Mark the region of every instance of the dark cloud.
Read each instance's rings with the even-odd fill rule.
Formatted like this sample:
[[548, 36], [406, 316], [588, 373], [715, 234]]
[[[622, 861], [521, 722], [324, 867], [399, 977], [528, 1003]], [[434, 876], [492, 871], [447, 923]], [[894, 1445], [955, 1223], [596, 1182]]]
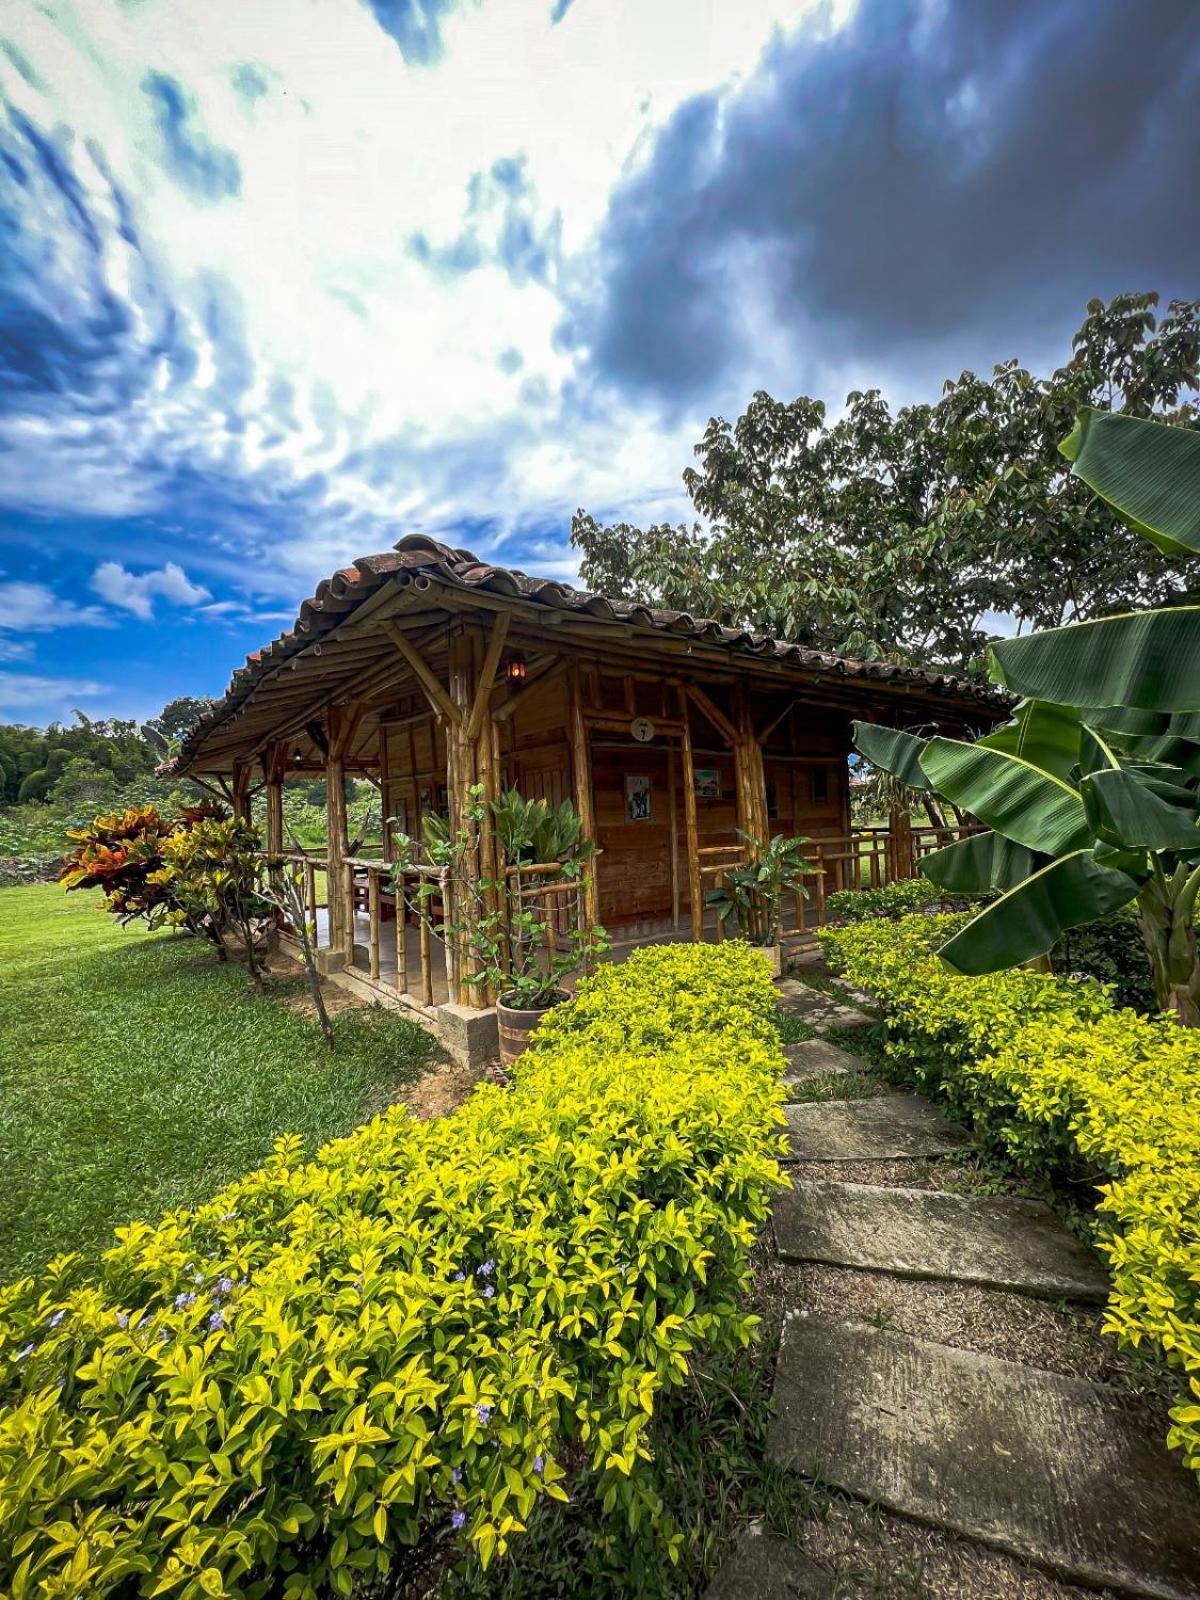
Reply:
[[189, 106], [180, 83], [168, 74], [152, 71], [143, 78], [142, 89], [152, 103], [157, 127], [162, 140], [166, 166], [178, 183], [198, 198], [216, 201], [239, 193], [241, 181], [240, 166], [233, 152], [214, 143], [196, 124], [193, 108]]
[[458, 7], [459, 0], [364, 0], [382, 29], [393, 38], [407, 61], [412, 65], [425, 66], [433, 65], [441, 59], [444, 52], [442, 29], [444, 19]]
[[673, 402], [702, 397], [732, 373], [755, 375], [754, 329], [791, 339], [796, 372], [865, 362], [891, 369], [965, 333], [982, 349], [998, 338], [1015, 342], [1011, 353], [1030, 355], [1029, 339], [1074, 328], [1088, 296], [1149, 288], [1192, 294], [1200, 251], [1200, 211], [1194, 203], [1200, 168], [1200, 18], [1192, 0], [1019, 0], [863, 0], [846, 29], [776, 39], [757, 74], [737, 92], [700, 94], [680, 107], [657, 140], [648, 160], [614, 195], [597, 252], [595, 289], [579, 296], [562, 330], [564, 344], [586, 347], [600, 376]]

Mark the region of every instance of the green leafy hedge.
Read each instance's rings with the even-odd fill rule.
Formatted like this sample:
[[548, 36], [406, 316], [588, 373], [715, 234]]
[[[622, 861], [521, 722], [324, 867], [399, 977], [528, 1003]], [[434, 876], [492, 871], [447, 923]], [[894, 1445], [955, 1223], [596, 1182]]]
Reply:
[[484, 1085], [456, 1114], [422, 1124], [398, 1107], [302, 1163], [290, 1138], [267, 1164], [198, 1209], [125, 1229], [98, 1268], [64, 1257], [41, 1277], [0, 1289], [0, 1586], [15, 1596], [139, 1594], [195, 1597], [344, 1594], [421, 1539], [455, 1537], [485, 1562], [503, 1550], [541, 1495], [565, 1500], [572, 1471], [591, 1472], [604, 1505], [674, 1541], [644, 1465], [648, 1425], [661, 1395], [685, 1379], [692, 1349], [745, 1343], [755, 1322], [739, 1307], [752, 1243], [779, 1179], [781, 1068], [771, 982], [760, 954], [732, 945], [648, 949], [601, 973], [547, 1022], [508, 1089]]
[[929, 1092], [939, 1093], [1025, 1168], [1053, 1175], [1084, 1163], [1089, 1174], [1100, 1174], [1101, 1243], [1114, 1276], [1105, 1327], [1127, 1345], [1152, 1344], [1187, 1376], [1189, 1395], [1174, 1408], [1169, 1443], [1181, 1449], [1189, 1465], [1200, 1473], [1200, 1032], [1113, 1007], [1105, 987], [1017, 970], [980, 978], [953, 974], [934, 951], [964, 919], [921, 916], [898, 922], [864, 923], [822, 934], [826, 954], [853, 981], [887, 1006], [887, 1054]]
[[968, 895], [952, 893], [923, 876], [907, 879], [897, 879], [875, 888], [833, 891], [826, 897], [826, 907], [829, 920], [839, 924], [856, 922], [881, 917], [896, 919], [918, 911], [954, 911], [977, 908], [993, 897], [989, 894]]

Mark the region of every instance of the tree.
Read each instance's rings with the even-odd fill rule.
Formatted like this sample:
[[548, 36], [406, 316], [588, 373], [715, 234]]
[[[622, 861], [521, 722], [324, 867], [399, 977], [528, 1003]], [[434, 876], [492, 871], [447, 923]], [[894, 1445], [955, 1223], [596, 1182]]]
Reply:
[[1196, 425], [1200, 361], [1200, 302], [1173, 301], [1159, 321], [1156, 294], [1091, 301], [1066, 365], [1040, 378], [1013, 360], [997, 366], [989, 379], [969, 372], [947, 382], [937, 402], [892, 409], [877, 390], [851, 393], [842, 416], [830, 422], [823, 403], [805, 396], [785, 404], [760, 391], [735, 424], [713, 417], [695, 451], [700, 465], [684, 473], [685, 487], [706, 525], [603, 526], [582, 510], [573, 518], [572, 542], [582, 553], [582, 580], [600, 591], [715, 617], [844, 654], [932, 663], [978, 672], [997, 615], [1013, 616], [1020, 631], [1189, 598], [1193, 582], [1176, 556], [1146, 546], [1068, 470], [1056, 447], [1078, 411], [1090, 406]]
[[[1109, 616], [998, 642], [991, 648], [992, 674], [999, 683], [1025, 696], [1012, 721], [973, 744], [951, 739], [922, 740], [902, 730], [855, 724], [858, 751], [903, 782], [933, 789], [986, 824], [990, 830], [926, 857], [921, 869], [934, 883], [956, 892], [1005, 891], [945, 944], [940, 954], [956, 971], [982, 975], [1049, 953], [1063, 932], [1134, 903], [1147, 950], [1158, 1004], [1187, 1026], [1200, 1026], [1200, 963], [1195, 929], [1200, 883], [1200, 605]], [[1076, 477], [1158, 550], [1175, 555], [1200, 554], [1200, 431], [1127, 416], [1085, 411], [1062, 447]]]
[[147, 733], [152, 739], [156, 736], [176, 747], [199, 718], [217, 703], [212, 697], [181, 696], [170, 701], [155, 718], [150, 719], [144, 726]]

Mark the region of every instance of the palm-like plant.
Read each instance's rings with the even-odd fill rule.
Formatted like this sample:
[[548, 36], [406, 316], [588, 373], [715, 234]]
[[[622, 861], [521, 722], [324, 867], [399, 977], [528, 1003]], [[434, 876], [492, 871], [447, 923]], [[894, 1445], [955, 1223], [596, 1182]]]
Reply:
[[[991, 830], [932, 854], [921, 868], [937, 885], [960, 892], [1005, 891], [942, 948], [946, 963], [967, 974], [997, 971], [1047, 953], [1063, 932], [1132, 902], [1136, 905], [1160, 1006], [1188, 1025], [1200, 1025], [1200, 975], [1194, 919], [1200, 887], [1200, 607], [1191, 605], [1095, 620], [995, 643], [990, 654], [993, 680], [1023, 696], [1010, 722], [974, 744], [945, 738], [923, 740], [895, 729], [855, 724], [855, 747], [871, 761], [914, 787], [929, 789], [976, 817]], [[1110, 413], [1085, 412], [1061, 448], [1079, 475], [1135, 529], [1169, 554], [1200, 553], [1200, 432]]]
[[739, 836], [747, 848], [747, 863], [726, 870], [719, 885], [706, 895], [706, 904], [714, 908], [723, 928], [733, 919], [740, 936], [755, 944], [772, 947], [780, 942], [783, 896], [789, 892], [807, 899], [807, 889], [803, 880], [817, 870], [817, 864], [803, 854], [803, 847], [808, 841], [803, 838], [776, 836], [764, 842], [738, 829]]

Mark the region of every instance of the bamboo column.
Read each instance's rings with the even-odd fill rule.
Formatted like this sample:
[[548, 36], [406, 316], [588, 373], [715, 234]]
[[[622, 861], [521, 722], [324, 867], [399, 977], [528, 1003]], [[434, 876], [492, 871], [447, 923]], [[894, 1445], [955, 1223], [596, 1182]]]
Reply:
[[244, 761], [234, 761], [231, 780], [233, 814], [238, 819], [248, 823], [251, 819], [251, 806], [250, 791], [251, 769], [249, 763]]
[[345, 756], [361, 718], [361, 708], [350, 704], [329, 706], [326, 716], [327, 750], [325, 763], [327, 830], [327, 896], [331, 955], [349, 965], [353, 959], [353, 893], [346, 861], [349, 845], [345, 791]]
[[[581, 677], [577, 662], [572, 662], [568, 675], [570, 732], [576, 808], [580, 818], [582, 839], [594, 843], [596, 838], [589, 736], [584, 718]], [[594, 853], [589, 863], [584, 894], [584, 913], [588, 926], [595, 926], [599, 920], [597, 857]]]
[[282, 787], [287, 765], [287, 745], [281, 742], [274, 742], [268, 746], [263, 758], [266, 806], [266, 849], [269, 856], [281, 855], [284, 848], [284, 827]]
[[681, 687], [679, 693], [682, 724], [681, 753], [685, 817], [685, 838], [686, 842], [690, 905], [693, 941], [700, 942], [703, 936], [703, 902], [700, 869], [698, 827], [693, 752], [690, 727], [690, 708], [686, 689]]
[[670, 877], [672, 912], [672, 925], [674, 932], [679, 930], [681, 918], [681, 902], [679, 878], [678, 844], [677, 787], [676, 773], [677, 757], [676, 749], [672, 746], [667, 749], [667, 802], [669, 831]]

